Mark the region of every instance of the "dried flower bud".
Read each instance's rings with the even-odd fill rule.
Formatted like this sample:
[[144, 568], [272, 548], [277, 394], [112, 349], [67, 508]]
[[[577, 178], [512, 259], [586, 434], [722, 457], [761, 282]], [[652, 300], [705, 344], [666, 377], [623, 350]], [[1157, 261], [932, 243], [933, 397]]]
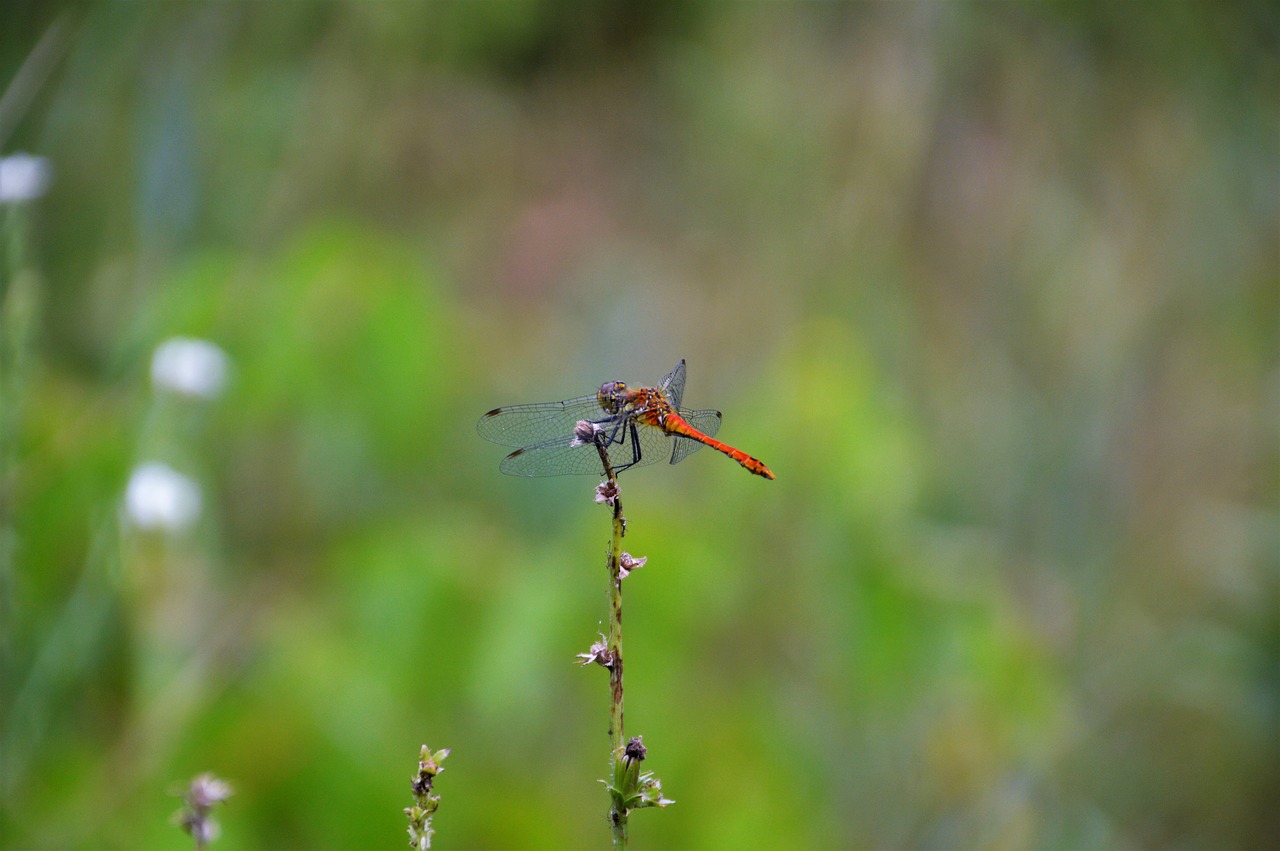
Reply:
[[628, 576], [630, 572], [644, 566], [647, 561], [647, 556], [637, 558], [624, 551], [621, 555], [619, 562], [619, 579], [624, 579]]
[[434, 775], [420, 771], [413, 780], [412, 785], [412, 792], [417, 798], [426, 795], [431, 791], [434, 779]]
[[581, 665], [586, 666], [594, 663], [606, 668], [612, 668], [614, 657], [608, 647], [606, 637], [601, 633], [600, 640], [592, 644], [588, 652], [579, 654], [576, 657]]
[[637, 736], [630, 739], [624, 749], [624, 758], [628, 763], [639, 762], [643, 761], [647, 755], [647, 750], [642, 743], [642, 737]]
[[602, 431], [601, 427], [597, 424], [586, 420], [580, 420], [576, 424], [570, 446], [575, 447], [594, 444], [596, 440], [596, 435]]
[[598, 503], [603, 503], [613, 507], [619, 496], [619, 490], [615, 481], [611, 480], [603, 483], [597, 486], [595, 500]]

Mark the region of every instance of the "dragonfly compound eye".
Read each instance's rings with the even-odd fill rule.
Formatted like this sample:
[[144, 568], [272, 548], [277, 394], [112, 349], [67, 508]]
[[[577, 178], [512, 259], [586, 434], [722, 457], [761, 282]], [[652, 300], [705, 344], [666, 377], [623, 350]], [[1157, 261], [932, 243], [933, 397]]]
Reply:
[[627, 392], [627, 387], [625, 383], [620, 381], [613, 381], [602, 384], [598, 392], [597, 397], [601, 408], [610, 413], [618, 412], [624, 402], [624, 398]]

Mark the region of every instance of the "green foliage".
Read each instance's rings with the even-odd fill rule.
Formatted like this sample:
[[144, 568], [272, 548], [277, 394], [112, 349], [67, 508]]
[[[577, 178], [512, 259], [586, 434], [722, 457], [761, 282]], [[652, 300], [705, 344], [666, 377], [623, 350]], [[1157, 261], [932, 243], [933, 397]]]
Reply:
[[[426, 739], [456, 748], [436, 847], [583, 848], [607, 842], [600, 791], [608, 705], [598, 672], [571, 664], [607, 617], [594, 480], [509, 480], [473, 423], [494, 405], [578, 396], [613, 378], [645, 383], [688, 357], [687, 404], [724, 410], [721, 437], [767, 462], [779, 478], [766, 483], [711, 452], [625, 474], [630, 550], [651, 560], [627, 591], [627, 712], [681, 806], [631, 819], [632, 847], [1261, 847], [1274, 837], [1280, 539], [1274, 380], [1277, 366], [1276, 14], [1270, 7], [890, 4], [562, 4], [530, 3], [26, 4], [0, 25], [0, 89], [8, 85], [63, 8], [70, 34], [30, 98], [0, 99], [0, 157], [23, 149], [50, 159], [48, 195], [0, 211], [0, 837], [15, 848], [172, 848], [182, 839], [169, 820], [176, 785], [208, 771], [234, 786], [214, 849], [391, 847], [402, 841], [405, 759]], [[228, 383], [215, 399], [156, 385], [150, 376], [156, 346], [178, 336], [211, 341], [228, 355]], [[193, 523], [144, 524], [126, 498], [139, 465], [156, 460], [197, 486], [202, 505]], [[661, 801], [634, 761], [612, 787]]]

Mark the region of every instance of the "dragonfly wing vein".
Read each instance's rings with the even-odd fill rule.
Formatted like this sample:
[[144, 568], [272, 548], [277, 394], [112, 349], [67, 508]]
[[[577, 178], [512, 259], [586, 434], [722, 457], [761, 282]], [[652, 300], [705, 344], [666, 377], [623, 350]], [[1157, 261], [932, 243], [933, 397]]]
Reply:
[[[680, 414], [691, 426], [708, 436], [714, 436], [719, 429], [721, 422], [721, 412], [714, 410], [681, 410]], [[704, 444], [695, 440], [675, 435], [674, 439], [675, 445], [672, 451], [670, 463], [678, 463], [690, 454], [702, 448]]]
[[671, 372], [666, 375], [659, 383], [658, 387], [663, 393], [674, 408], [678, 409], [681, 403], [686, 377], [686, 371], [685, 360], [682, 358]]
[[521, 448], [510, 454], [501, 462], [500, 470], [508, 475], [533, 477], [578, 474], [600, 474], [601, 466], [597, 450], [592, 446], [571, 446], [572, 435], [565, 434], [561, 438]]
[[[503, 473], [516, 476], [533, 477], [580, 474], [585, 475], [602, 475], [603, 471], [598, 452], [594, 445], [572, 445], [573, 434], [565, 434], [556, 438], [520, 448], [510, 454], [502, 461], [500, 468]], [[627, 422], [617, 429], [613, 441], [606, 447], [611, 464], [618, 471], [657, 462], [669, 455], [668, 436], [656, 428], [636, 423]]]
[[505, 406], [492, 410], [481, 417], [477, 425], [477, 433], [483, 438], [497, 444], [515, 447], [527, 446], [557, 439], [561, 435], [570, 434], [579, 420], [600, 420], [604, 415], [595, 394], [557, 402]]

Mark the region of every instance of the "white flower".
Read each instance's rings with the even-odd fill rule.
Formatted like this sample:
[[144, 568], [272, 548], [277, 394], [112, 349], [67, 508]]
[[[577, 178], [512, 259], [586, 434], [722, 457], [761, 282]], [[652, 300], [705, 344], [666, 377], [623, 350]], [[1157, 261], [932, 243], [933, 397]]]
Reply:
[[144, 530], [182, 531], [190, 527], [200, 515], [202, 500], [199, 485], [189, 477], [160, 462], [147, 462], [135, 468], [128, 483], [125, 496], [126, 511], [133, 524]]
[[158, 388], [186, 395], [209, 399], [216, 398], [221, 392], [226, 380], [229, 358], [216, 344], [203, 340], [183, 338], [171, 338], [157, 347], [153, 356], [151, 371], [153, 384]]
[[18, 153], [7, 157], [0, 157], [0, 203], [18, 203], [38, 198], [45, 193], [51, 180], [51, 169], [47, 158], [22, 153]]

